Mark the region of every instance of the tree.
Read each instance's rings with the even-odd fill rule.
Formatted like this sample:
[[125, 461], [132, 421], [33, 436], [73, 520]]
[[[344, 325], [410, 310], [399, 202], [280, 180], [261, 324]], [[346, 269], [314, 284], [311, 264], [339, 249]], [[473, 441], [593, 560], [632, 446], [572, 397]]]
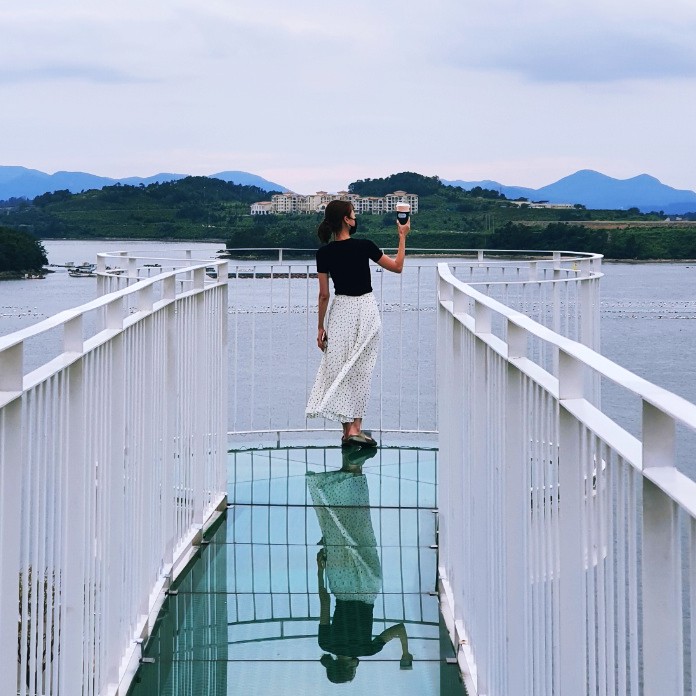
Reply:
[[384, 178], [359, 180], [350, 184], [348, 188], [349, 192], [362, 196], [383, 196], [401, 190], [421, 196], [436, 194], [443, 186], [438, 176], [429, 177], [412, 172], [403, 172], [398, 174], [394, 174]]
[[43, 244], [27, 232], [0, 227], [0, 272], [15, 272], [38, 271], [48, 262]]

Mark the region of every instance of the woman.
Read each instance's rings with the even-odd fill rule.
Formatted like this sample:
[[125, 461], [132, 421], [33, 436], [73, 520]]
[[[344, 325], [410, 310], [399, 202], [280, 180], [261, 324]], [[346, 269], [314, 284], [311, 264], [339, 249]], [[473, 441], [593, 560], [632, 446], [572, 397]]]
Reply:
[[[376, 301], [372, 292], [369, 260], [373, 261], [385, 269], [400, 274], [404, 265], [406, 237], [410, 229], [410, 221], [403, 225], [397, 223], [399, 237], [398, 250], [394, 258], [387, 256], [369, 239], [353, 239], [358, 223], [352, 204], [348, 201], [334, 200], [327, 205], [324, 219], [318, 227], [318, 237], [324, 245], [318, 249], [316, 256], [319, 285], [317, 346], [324, 352], [306, 410], [307, 417], [321, 417], [342, 422], [342, 445], [376, 446], [377, 442], [362, 431], [362, 421], [369, 397], [371, 377], [376, 361], [381, 328], [381, 322]], [[334, 284], [334, 299], [328, 312], [329, 298], [329, 276]]]

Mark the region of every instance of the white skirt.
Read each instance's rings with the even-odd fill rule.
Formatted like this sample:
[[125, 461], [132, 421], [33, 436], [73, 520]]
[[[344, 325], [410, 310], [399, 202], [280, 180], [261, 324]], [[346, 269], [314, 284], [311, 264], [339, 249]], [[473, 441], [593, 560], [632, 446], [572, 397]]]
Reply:
[[369, 398], [372, 374], [376, 363], [381, 332], [381, 321], [376, 300], [372, 293], [358, 296], [335, 295], [327, 314], [326, 329], [328, 340], [306, 408], [306, 417], [321, 417], [345, 423], [364, 416]]
[[318, 473], [308, 472], [306, 479], [323, 537], [323, 545], [326, 551], [326, 572], [330, 590], [336, 598], [346, 601], [361, 601], [373, 605], [382, 587], [382, 569], [376, 547], [377, 543], [372, 525], [368, 486], [366, 476], [340, 471]]

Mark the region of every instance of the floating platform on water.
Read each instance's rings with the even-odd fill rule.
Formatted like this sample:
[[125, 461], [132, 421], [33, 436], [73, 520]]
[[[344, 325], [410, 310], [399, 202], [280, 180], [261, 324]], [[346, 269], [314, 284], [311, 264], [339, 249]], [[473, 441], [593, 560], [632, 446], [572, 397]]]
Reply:
[[229, 273], [228, 278], [245, 279], [254, 279], [287, 278], [296, 279], [317, 278], [317, 272], [255, 272], [242, 271], [234, 273]]

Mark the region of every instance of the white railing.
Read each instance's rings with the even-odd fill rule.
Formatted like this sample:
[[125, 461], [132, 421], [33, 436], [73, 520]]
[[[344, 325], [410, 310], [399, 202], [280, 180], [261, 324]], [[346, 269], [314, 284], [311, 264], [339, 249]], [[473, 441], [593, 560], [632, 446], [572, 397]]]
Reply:
[[[202, 528], [224, 501], [225, 430], [258, 439], [261, 433], [316, 430], [304, 418], [304, 405], [320, 356], [315, 347], [317, 286], [313, 261], [289, 259], [289, 252], [272, 262], [238, 261], [229, 263], [118, 252], [98, 255], [100, 299], [0, 340], [0, 598], [0, 674], [17, 673], [19, 694], [122, 694], [137, 665], [138, 641], [147, 637], [166, 586], [189, 557]], [[438, 307], [436, 267], [411, 257], [402, 276], [386, 273], [373, 277], [384, 325], [384, 337], [374, 381], [373, 408], [366, 421], [381, 432], [436, 433], [434, 340]], [[596, 347], [600, 338], [594, 318], [598, 304], [599, 258], [591, 255], [494, 252], [472, 251], [455, 261], [456, 273], [552, 327]], [[552, 367], [558, 357], [536, 338], [529, 344], [542, 363]], [[229, 352], [225, 342], [228, 323], [230, 331]]]
[[[440, 567], [441, 604], [470, 694], [503, 695], [692, 694], [696, 641], [696, 483], [677, 470], [675, 453], [683, 447], [682, 436], [696, 430], [696, 406], [636, 376], [583, 345], [563, 337], [456, 279], [444, 263], [439, 269], [438, 348]], [[632, 436], [593, 404], [593, 384], [606, 379], [633, 397], [642, 419], [642, 439]], [[540, 344], [552, 360], [541, 366], [532, 346]]]
[[[124, 694], [139, 662], [141, 641], [148, 636], [167, 587], [192, 556], [203, 530], [225, 506], [227, 405], [227, 263], [195, 264], [190, 260], [152, 278], [142, 280], [0, 340], [0, 671], [3, 694], [82, 696]], [[206, 265], [215, 268], [215, 279], [206, 283]], [[117, 282], [108, 277], [100, 282], [103, 286]]]
[[[229, 332], [230, 338], [229, 364], [235, 366], [234, 379], [230, 379], [229, 431], [237, 437], [246, 433], [255, 442], [262, 434], [336, 430], [336, 423], [305, 419], [304, 410], [321, 355], [316, 346], [316, 310], [318, 287], [313, 250], [267, 249], [231, 249], [229, 262], [230, 284]], [[437, 276], [435, 263], [422, 257], [431, 250], [410, 249], [403, 273], [373, 272], [373, 289], [380, 307], [384, 331], [372, 387], [372, 396], [364, 425], [379, 433], [435, 434], [437, 430], [435, 394], [436, 375], [434, 341], [437, 311]], [[593, 254], [469, 250], [439, 251], [453, 259], [454, 272], [493, 296], [500, 297], [551, 327], [594, 347], [599, 347], [599, 285], [601, 257]], [[130, 270], [128, 275], [145, 272], [144, 259], [121, 260], [111, 257], [104, 264]], [[248, 260], [239, 259], [247, 253], [253, 254]], [[264, 253], [270, 260], [257, 260]]]

